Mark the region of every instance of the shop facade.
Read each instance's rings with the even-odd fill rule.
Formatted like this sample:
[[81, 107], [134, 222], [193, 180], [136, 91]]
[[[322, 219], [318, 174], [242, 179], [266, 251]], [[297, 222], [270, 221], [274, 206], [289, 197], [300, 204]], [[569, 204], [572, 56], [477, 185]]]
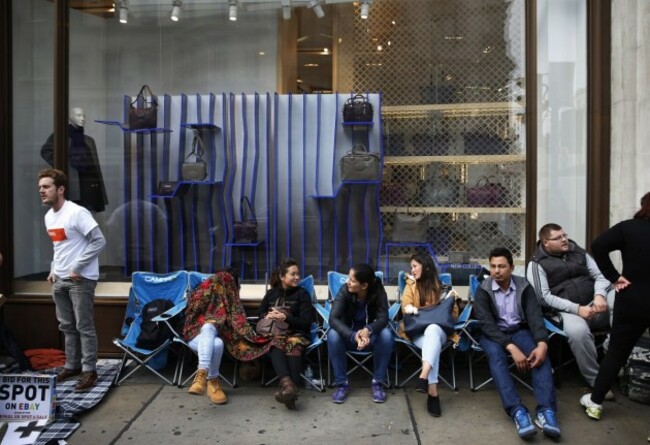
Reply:
[[[537, 227], [550, 220], [560, 223], [582, 246], [609, 225], [612, 158], [610, 52], [612, 1], [373, 0], [364, 19], [365, 2], [328, 1], [321, 4], [324, 16], [307, 2], [293, 2], [289, 10], [279, 1], [238, 1], [233, 11], [228, 2], [130, 0], [126, 2], [17, 0], [3, 4], [2, 64], [1, 149], [3, 174], [13, 186], [2, 190], [3, 291], [8, 295], [4, 317], [19, 336], [32, 344], [34, 326], [21, 320], [32, 319], [55, 336], [57, 332], [46, 277], [52, 253], [36, 188], [38, 170], [53, 165], [70, 173], [70, 191], [83, 191], [82, 171], [69, 163], [70, 109], [81, 108], [85, 114], [84, 133], [94, 140], [104, 196], [100, 206], [77, 195], [71, 197], [92, 210], [109, 243], [100, 260], [102, 273], [97, 302], [98, 328], [106, 351], [123, 314], [131, 271], [146, 270], [163, 273], [179, 269], [207, 272], [232, 264], [240, 268], [247, 292], [263, 294], [269, 271], [286, 255], [298, 259], [303, 272], [323, 283], [328, 270], [346, 271], [355, 262], [368, 262], [393, 279], [415, 249], [434, 251], [442, 269], [458, 263], [467, 269], [485, 262], [491, 246], [509, 246], [521, 268], [535, 245]], [[158, 107], [156, 127], [136, 131], [128, 125], [129, 106], [145, 83], [155, 93]], [[380, 160], [375, 176], [345, 176], [340, 163], [351, 151], [365, 149]], [[357, 93], [374, 108], [370, 122], [344, 123], [342, 108]], [[193, 145], [202, 144], [205, 174], [198, 178], [183, 176], [183, 165]], [[241, 221], [255, 219], [255, 237], [241, 237]], [[170, 20], [171, 6], [181, 6], [179, 20]]]

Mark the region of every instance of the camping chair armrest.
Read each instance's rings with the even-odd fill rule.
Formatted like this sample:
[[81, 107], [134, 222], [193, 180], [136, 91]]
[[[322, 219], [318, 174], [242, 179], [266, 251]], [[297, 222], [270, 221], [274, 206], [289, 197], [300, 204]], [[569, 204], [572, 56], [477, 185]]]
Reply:
[[567, 338], [567, 334], [562, 330], [555, 325], [550, 321], [548, 319], [544, 318], [544, 322], [546, 329], [550, 332], [550, 336], [551, 335], [557, 334]]
[[187, 300], [184, 300], [179, 303], [173, 307], [169, 309], [163, 313], [151, 319], [152, 321], [157, 322], [164, 322], [172, 318], [177, 315], [186, 308], [187, 304]]
[[159, 323], [164, 322], [171, 331], [174, 337], [179, 338], [183, 337], [176, 331], [176, 327], [169, 321], [180, 313], [184, 311], [187, 305], [187, 301], [184, 299], [176, 305], [163, 313], [157, 316], [152, 318], [152, 321]]
[[329, 321], [329, 317], [330, 313], [329, 312], [323, 305], [319, 304], [315, 304], [314, 307], [316, 310], [319, 316], [323, 319], [324, 323], [328, 323]]

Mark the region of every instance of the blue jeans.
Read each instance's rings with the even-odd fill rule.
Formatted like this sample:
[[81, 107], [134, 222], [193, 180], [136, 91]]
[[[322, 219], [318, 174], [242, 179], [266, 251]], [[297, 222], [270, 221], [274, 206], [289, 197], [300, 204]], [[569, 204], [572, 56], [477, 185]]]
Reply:
[[198, 354], [198, 369], [206, 369], [208, 372], [208, 379], [219, 377], [219, 370], [224, 348], [224, 344], [222, 340], [218, 335], [218, 329], [211, 323], [204, 323], [199, 334], [187, 343]]
[[[506, 413], [510, 416], [519, 408], [525, 409], [517, 392], [515, 382], [509, 371], [510, 355], [502, 346], [483, 335], [479, 342], [488, 359], [490, 371]], [[547, 356], [543, 363], [530, 371], [535, 398], [538, 402], [537, 411], [548, 408], [556, 412], [556, 401], [550, 360]], [[527, 329], [521, 329], [510, 335], [512, 342], [527, 356], [537, 346], [531, 332]]]
[[363, 351], [358, 351], [356, 343], [347, 338], [343, 338], [336, 330], [330, 328], [327, 334], [328, 353], [334, 374], [335, 382], [337, 386], [347, 383], [347, 351], [356, 352], [374, 352], [374, 364], [373, 379], [379, 382], [386, 382], [387, 376], [387, 369], [393, 349], [394, 339], [390, 330], [387, 326], [378, 335], [372, 334], [370, 338], [370, 343]]
[[447, 335], [437, 324], [430, 324], [425, 330], [423, 334], [415, 337], [412, 342], [422, 351], [422, 361], [431, 365], [431, 369], [428, 374], [428, 384], [437, 384], [438, 382], [440, 355], [443, 347], [447, 340]]
[[64, 334], [66, 359], [65, 368], [70, 369], [81, 369], [85, 372], [94, 371], [96, 367], [98, 343], [96, 333], [94, 319], [94, 293], [97, 281], [82, 278], [78, 281], [65, 280], [57, 278], [53, 285], [53, 299], [55, 303], [56, 316], [59, 323], [59, 330]]

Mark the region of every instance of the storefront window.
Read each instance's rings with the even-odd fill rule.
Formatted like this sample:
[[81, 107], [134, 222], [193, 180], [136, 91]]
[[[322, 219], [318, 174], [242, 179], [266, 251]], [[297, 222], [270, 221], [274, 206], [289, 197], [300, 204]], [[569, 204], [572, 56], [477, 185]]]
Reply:
[[[356, 262], [369, 262], [395, 279], [415, 248], [433, 250], [441, 264], [477, 264], [495, 244], [511, 247], [519, 261], [523, 260], [525, 205], [524, 175], [526, 159], [524, 111], [525, 105], [524, 0], [408, 0], [374, 0], [366, 20], [360, 17], [361, 4], [349, 2], [325, 6], [321, 20], [307, 7], [293, 7], [288, 21], [280, 2], [241, 3], [234, 22], [226, 2], [182, 2], [178, 21], [171, 20], [172, 2], [131, 0], [100, 8], [70, 8], [70, 108], [85, 111], [84, 135], [96, 153], [92, 170], [100, 191], [82, 196], [85, 172], [70, 165], [71, 197], [92, 210], [109, 243], [100, 260], [103, 281], [127, 281], [134, 270], [165, 272], [182, 268], [208, 272], [228, 264], [238, 265], [245, 281], [262, 282], [282, 257], [294, 256], [304, 272], [322, 281], [329, 269], [343, 271]], [[50, 1], [14, 0], [14, 24], [15, 243], [17, 280], [38, 280], [46, 277], [52, 250], [43, 225], [43, 212], [36, 191], [36, 173], [48, 165], [40, 151], [52, 133], [53, 7]], [[383, 167], [375, 181], [347, 184], [339, 170], [339, 159], [358, 144], [381, 157]], [[144, 84], [158, 97], [156, 129], [131, 131], [128, 108]], [[375, 110], [373, 125], [343, 127], [341, 109], [350, 92], [368, 93]], [[202, 151], [205, 171], [194, 178], [183, 172], [193, 146]], [[251, 223], [254, 214], [257, 236], [250, 237]], [[147, 96], [136, 105], [147, 106], [153, 101]], [[287, 78], [296, 79], [295, 85], [282, 86]]]
[[14, 228], [14, 268], [16, 276], [31, 279], [45, 279], [46, 275], [39, 273], [48, 270], [52, 252], [51, 243], [46, 235], [43, 220], [44, 211], [41, 207], [37, 189], [37, 171], [47, 166], [40, 154], [40, 148], [51, 135], [53, 130], [54, 56], [54, 5], [46, 0], [13, 0], [12, 6], [13, 18], [13, 117], [13, 164], [14, 178], [13, 186], [14, 202], [13, 214]]
[[585, 241], [586, 189], [586, 166], [587, 144], [586, 137], [587, 77], [586, 44], [586, 0], [542, 0], [537, 2], [538, 8], [538, 124], [538, 175], [537, 228], [549, 222], [559, 223], [575, 241], [584, 246]]

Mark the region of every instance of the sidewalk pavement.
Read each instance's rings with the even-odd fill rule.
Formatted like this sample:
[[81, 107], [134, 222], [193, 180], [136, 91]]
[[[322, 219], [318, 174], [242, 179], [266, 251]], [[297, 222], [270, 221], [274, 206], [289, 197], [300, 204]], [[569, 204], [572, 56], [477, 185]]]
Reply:
[[[505, 415], [494, 387], [489, 385], [477, 392], [470, 392], [465, 366], [458, 366], [457, 373], [460, 391], [454, 392], [441, 385], [442, 418], [431, 417], [425, 410], [426, 395], [414, 391], [414, 386], [388, 390], [386, 403], [373, 404], [369, 380], [358, 372], [352, 382], [352, 391], [345, 403], [339, 406], [331, 402], [332, 388], [323, 393], [302, 388], [295, 412], [288, 410], [272, 398], [277, 387], [261, 387], [258, 381], [244, 383], [234, 389], [224, 385], [229, 400], [226, 405], [212, 405], [206, 396], [190, 396], [186, 389], [167, 385], [149, 373], [138, 373], [120, 386], [111, 389], [101, 404], [80, 416], [81, 427], [67, 440], [70, 445], [209, 444], [349, 444], [397, 445], [426, 444], [489, 444], [548, 443], [553, 441], [539, 432], [526, 443], [517, 436], [513, 422]], [[616, 401], [605, 402], [601, 421], [588, 419], [579, 403], [580, 396], [587, 391], [577, 370], [562, 374], [562, 387], [558, 391], [558, 418], [562, 431], [561, 442], [569, 444], [609, 445], [613, 443], [630, 444], [646, 444], [650, 425], [650, 406], [632, 402], [615, 389]], [[519, 391], [525, 404], [534, 412], [535, 404], [533, 393], [520, 386]]]

